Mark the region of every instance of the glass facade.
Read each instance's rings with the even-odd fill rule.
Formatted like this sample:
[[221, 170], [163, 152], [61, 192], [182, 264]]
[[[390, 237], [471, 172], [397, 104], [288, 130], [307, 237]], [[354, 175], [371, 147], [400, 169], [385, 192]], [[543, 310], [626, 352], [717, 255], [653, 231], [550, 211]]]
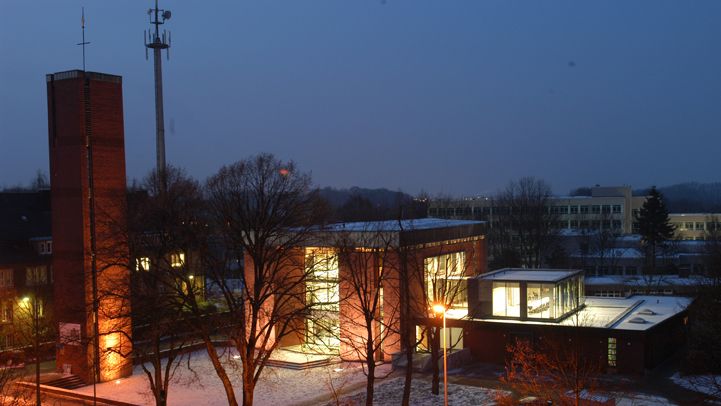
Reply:
[[584, 294], [583, 279], [581, 275], [577, 275], [558, 282], [494, 281], [491, 288], [492, 316], [503, 317], [516, 317], [524, 319], [541, 319], [556, 320], [578, 309], [581, 303], [581, 299]]
[[517, 282], [493, 282], [492, 291], [493, 310], [492, 312], [493, 316], [520, 317], [520, 284]]
[[326, 347], [338, 347], [340, 343], [339, 338], [340, 331], [339, 320], [339, 287], [338, 278], [339, 270], [337, 253], [333, 250], [318, 248], [306, 248], [305, 263], [306, 271], [309, 276], [306, 285], [306, 300], [314, 314], [306, 323], [306, 343], [308, 344]]
[[554, 297], [554, 284], [535, 284], [529, 283], [527, 286], [527, 316], [530, 318], [539, 318], [552, 319], [556, 317], [556, 312], [555, 305], [556, 301]]
[[467, 309], [468, 305], [465, 275], [466, 263], [465, 252], [456, 252], [437, 256], [425, 258], [424, 262], [427, 296], [429, 303], [443, 303], [450, 304], [450, 308], [455, 309]]

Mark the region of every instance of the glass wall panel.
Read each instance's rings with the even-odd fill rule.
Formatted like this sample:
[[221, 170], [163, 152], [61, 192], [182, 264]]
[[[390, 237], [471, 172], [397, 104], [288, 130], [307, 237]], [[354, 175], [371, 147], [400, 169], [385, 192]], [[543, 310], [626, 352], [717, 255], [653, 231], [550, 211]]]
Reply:
[[456, 252], [438, 256], [425, 258], [424, 263], [426, 282], [427, 295], [429, 302], [450, 304], [450, 308], [455, 309], [468, 309], [465, 273], [466, 263], [465, 252]]
[[519, 283], [505, 282], [493, 282], [492, 289], [492, 298], [493, 302], [492, 307], [493, 309], [492, 314], [495, 316], [520, 317], [520, 288]]
[[553, 304], [553, 285], [547, 284], [539, 284], [529, 283], [527, 286], [527, 316], [530, 318], [545, 318], [547, 319], [554, 318], [555, 311]]
[[339, 309], [338, 256], [334, 250], [319, 248], [307, 248], [305, 255], [305, 264], [309, 277], [306, 283], [306, 300], [314, 316], [306, 321], [306, 344], [323, 348], [333, 348], [338, 347], [340, 330], [338, 313]]

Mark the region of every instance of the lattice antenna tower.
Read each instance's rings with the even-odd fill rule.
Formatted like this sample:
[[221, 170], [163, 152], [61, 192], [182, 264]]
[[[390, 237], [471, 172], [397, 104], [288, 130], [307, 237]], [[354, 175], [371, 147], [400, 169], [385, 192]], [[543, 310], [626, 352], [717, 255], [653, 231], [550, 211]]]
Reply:
[[146, 53], [146, 61], [148, 57], [148, 49], [152, 49], [154, 62], [155, 96], [156, 118], [156, 170], [158, 174], [164, 174], [166, 166], [165, 153], [164, 122], [162, 77], [162, 66], [161, 51], [165, 49], [167, 59], [169, 60], [169, 51], [171, 44], [171, 35], [169, 31], [164, 30], [160, 33], [160, 26], [172, 17], [170, 10], [158, 9], [158, 0], [155, 0], [155, 7], [148, 10], [149, 22], [154, 28], [144, 31], [144, 38]]

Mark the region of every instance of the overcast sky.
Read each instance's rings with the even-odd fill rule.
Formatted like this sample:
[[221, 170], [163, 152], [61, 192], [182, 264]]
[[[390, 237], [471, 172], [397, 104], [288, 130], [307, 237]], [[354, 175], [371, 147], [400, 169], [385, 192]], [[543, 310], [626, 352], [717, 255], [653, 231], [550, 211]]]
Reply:
[[[295, 160], [321, 186], [362, 186], [463, 195], [493, 193], [511, 180], [528, 174], [545, 179], [561, 194], [576, 186], [629, 184], [637, 188], [688, 181], [719, 181], [719, 158], [721, 154], [721, 1], [640, 1], [380, 0], [196, 1], [162, 0], [160, 5], [174, 12], [165, 28], [172, 31], [171, 59], [164, 62], [167, 160], [202, 180], [226, 164], [260, 152], [272, 152], [282, 158]], [[38, 168], [47, 172], [48, 163], [45, 73], [81, 68], [80, 9], [86, 7], [87, 70], [123, 75], [127, 178], [142, 178], [154, 165], [154, 112], [152, 60], [146, 61], [141, 35], [149, 26], [146, 11], [152, 1], [0, 0], [0, 187], [30, 182]]]

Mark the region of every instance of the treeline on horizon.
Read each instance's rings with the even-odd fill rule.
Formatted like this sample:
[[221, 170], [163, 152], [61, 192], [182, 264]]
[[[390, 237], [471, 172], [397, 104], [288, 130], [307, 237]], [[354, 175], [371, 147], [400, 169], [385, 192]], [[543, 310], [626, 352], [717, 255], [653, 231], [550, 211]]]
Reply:
[[[338, 221], [356, 221], [385, 220], [401, 218], [420, 218], [426, 216], [428, 204], [428, 196], [423, 193], [416, 197], [399, 190], [395, 191], [384, 188], [366, 188], [354, 186], [349, 188], [342, 188], [324, 187], [319, 189], [319, 193], [328, 203], [334, 211], [334, 219]], [[721, 182], [702, 183], [696, 182], [685, 182], [668, 186], [656, 187], [662, 194], [668, 210], [673, 213], [721, 213]], [[0, 191], [5, 192], [17, 192], [37, 190], [49, 188], [47, 176], [44, 172], [38, 171], [35, 176], [28, 184], [4, 187]], [[578, 187], [568, 193], [573, 196], [591, 195], [591, 187]], [[633, 196], [645, 196], [650, 188], [633, 189]]]

